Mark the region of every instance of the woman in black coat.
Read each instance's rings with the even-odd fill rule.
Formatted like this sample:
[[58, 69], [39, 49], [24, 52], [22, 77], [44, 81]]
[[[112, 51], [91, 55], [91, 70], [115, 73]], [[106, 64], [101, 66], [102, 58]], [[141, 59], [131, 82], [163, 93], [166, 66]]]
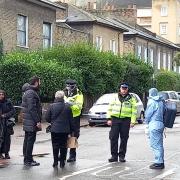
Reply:
[[[11, 124], [9, 119], [13, 117], [15, 113], [14, 107], [13, 106], [10, 100], [6, 99], [5, 91], [1, 90], [0, 91], [0, 159], [10, 159], [9, 153], [10, 149], [11, 139], [11, 135], [13, 132], [12, 125], [13, 127], [13, 121]], [[4, 158], [3, 154], [4, 152], [5, 156]]]
[[74, 129], [73, 122], [73, 118], [72, 111], [69, 105], [64, 102], [64, 92], [62, 91], [57, 91], [55, 95], [55, 99], [54, 103], [50, 105], [49, 109], [47, 110], [46, 117], [46, 121], [50, 123], [51, 123], [51, 138], [52, 142], [53, 154], [54, 160], [53, 167], [57, 167], [58, 165], [58, 160], [60, 160], [60, 166], [62, 169], [65, 165], [65, 163], [67, 152], [67, 141], [68, 135], [73, 133]]

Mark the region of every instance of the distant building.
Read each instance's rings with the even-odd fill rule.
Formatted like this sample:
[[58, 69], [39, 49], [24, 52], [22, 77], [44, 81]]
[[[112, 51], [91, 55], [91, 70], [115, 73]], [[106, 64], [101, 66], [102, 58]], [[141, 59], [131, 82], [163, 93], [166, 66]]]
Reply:
[[180, 1], [178, 0], [152, 0], [152, 31], [165, 38], [173, 42], [173, 43], [180, 44]]

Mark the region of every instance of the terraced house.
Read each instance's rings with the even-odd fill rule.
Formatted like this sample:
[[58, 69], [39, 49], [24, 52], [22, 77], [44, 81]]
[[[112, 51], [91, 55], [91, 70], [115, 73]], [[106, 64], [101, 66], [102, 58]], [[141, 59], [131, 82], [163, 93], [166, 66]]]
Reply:
[[[0, 0], [0, 37], [3, 41], [4, 49], [5, 53], [16, 49], [31, 50], [42, 48], [47, 48], [53, 45], [58, 43], [62, 43], [62, 37], [67, 39], [63, 39], [65, 42], [68, 38], [67, 36], [63, 36], [64, 32], [67, 34], [74, 34], [82, 39], [86, 42], [88, 35], [83, 32], [77, 31], [67, 26], [60, 24], [57, 27], [56, 19], [64, 20], [67, 16], [67, 7], [60, 4], [57, 4], [47, 0]], [[73, 42], [73, 37], [71, 39]]]

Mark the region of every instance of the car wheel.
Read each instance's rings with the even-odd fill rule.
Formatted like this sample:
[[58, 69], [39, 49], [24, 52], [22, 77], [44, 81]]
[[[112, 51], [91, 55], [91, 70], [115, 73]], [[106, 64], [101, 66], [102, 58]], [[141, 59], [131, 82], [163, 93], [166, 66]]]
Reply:
[[90, 127], [95, 126], [95, 123], [93, 122], [89, 122], [89, 126], [92, 126]]
[[144, 112], [141, 112], [139, 119], [137, 120], [139, 124], [143, 124], [144, 118]]

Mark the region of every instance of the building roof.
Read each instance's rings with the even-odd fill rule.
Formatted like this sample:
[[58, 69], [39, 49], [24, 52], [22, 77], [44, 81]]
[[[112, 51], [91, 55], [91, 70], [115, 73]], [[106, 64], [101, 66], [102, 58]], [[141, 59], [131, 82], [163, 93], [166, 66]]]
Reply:
[[[103, 8], [105, 5], [109, 4], [110, 5], [114, 5], [116, 7], [125, 7], [127, 8], [130, 4], [132, 5], [133, 4], [137, 6], [139, 8], [143, 8], [152, 7], [152, 0], [96, 0], [97, 4], [97, 8]], [[93, 0], [71, 0], [70, 2], [74, 3], [75, 2], [77, 6], [87, 6], [88, 2], [92, 2], [90, 3], [96, 2]]]
[[127, 36], [133, 36], [133, 37], [135, 36], [140, 37], [144, 39], [147, 39], [151, 41], [159, 44], [163, 44], [164, 45], [175, 49], [180, 50], [180, 46], [178, 46], [172, 42], [160, 36], [156, 35], [156, 33], [154, 33], [144, 28], [143, 27], [136, 24], [135, 26], [132, 26], [116, 18], [112, 18], [111, 21], [114, 22], [114, 20], [117, 24], [118, 22], [122, 25], [120, 26], [124, 25], [124, 28], [128, 29], [128, 32], [124, 32], [124, 35]]
[[133, 4], [137, 6], [138, 8], [151, 7], [152, 7], [152, 0], [100, 0], [98, 1], [102, 3], [102, 5], [108, 4], [106, 3], [112, 4], [119, 7], [128, 7], [128, 5]]
[[96, 16], [97, 15], [94, 15], [83, 10], [75, 6], [71, 5], [69, 5], [68, 11], [68, 15], [67, 20], [66, 22], [70, 24], [75, 23], [91, 22], [94, 23], [99, 24], [110, 27], [111, 28], [120, 30], [124, 32], [128, 31], [127, 30], [127, 29], [120, 25], [120, 23], [117, 24], [105, 18]]
[[40, 5], [56, 8], [61, 9], [66, 9], [66, 8], [60, 5], [49, 0], [26, 0]]

